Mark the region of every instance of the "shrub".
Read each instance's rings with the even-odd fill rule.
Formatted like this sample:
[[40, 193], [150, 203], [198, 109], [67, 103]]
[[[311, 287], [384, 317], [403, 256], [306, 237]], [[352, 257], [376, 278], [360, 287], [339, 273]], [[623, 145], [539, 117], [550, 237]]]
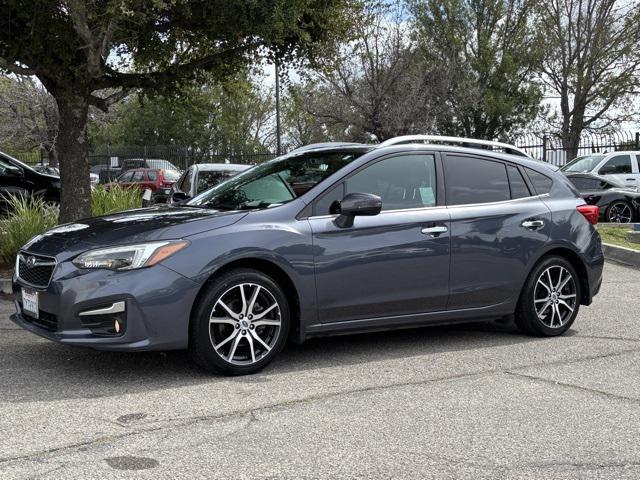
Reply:
[[131, 209], [142, 207], [142, 191], [135, 188], [126, 189], [117, 185], [111, 186], [108, 190], [102, 186], [98, 185], [93, 191], [91, 200], [92, 214], [95, 216], [100, 216]]
[[0, 219], [0, 263], [12, 265], [19, 250], [29, 239], [56, 225], [58, 220], [59, 208], [47, 203], [39, 197], [29, 197], [21, 195], [10, 195], [6, 197], [9, 208], [9, 212], [6, 217]]
[[[11, 195], [7, 197], [9, 212], [6, 217], [0, 218], [0, 264], [13, 265], [18, 251], [28, 240], [50, 228], [58, 224], [59, 208], [49, 204], [38, 197], [31, 197]], [[98, 216], [141, 207], [142, 203], [142, 192], [137, 189], [124, 189], [118, 186], [113, 187], [108, 190], [98, 185], [92, 193], [92, 212], [94, 216]]]

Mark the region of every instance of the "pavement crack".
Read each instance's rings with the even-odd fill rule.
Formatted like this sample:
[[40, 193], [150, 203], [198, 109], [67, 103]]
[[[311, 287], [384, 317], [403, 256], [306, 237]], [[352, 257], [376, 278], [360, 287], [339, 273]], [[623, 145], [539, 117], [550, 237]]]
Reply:
[[536, 376], [513, 372], [514, 371], [505, 371], [504, 373], [509, 375], [531, 380], [553, 385], [591, 393], [606, 397], [606, 398], [616, 400], [634, 403], [635, 404], [640, 404], [640, 399], [615, 394], [601, 390], [577, 385]]

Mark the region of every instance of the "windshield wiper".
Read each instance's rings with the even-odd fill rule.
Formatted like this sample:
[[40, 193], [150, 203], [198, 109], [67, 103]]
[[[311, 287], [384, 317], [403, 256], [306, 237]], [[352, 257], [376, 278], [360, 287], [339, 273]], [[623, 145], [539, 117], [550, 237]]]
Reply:
[[270, 202], [260, 201], [258, 204], [254, 203], [246, 202], [238, 205], [237, 209], [245, 210], [254, 209], [259, 209], [268, 208], [271, 204]]

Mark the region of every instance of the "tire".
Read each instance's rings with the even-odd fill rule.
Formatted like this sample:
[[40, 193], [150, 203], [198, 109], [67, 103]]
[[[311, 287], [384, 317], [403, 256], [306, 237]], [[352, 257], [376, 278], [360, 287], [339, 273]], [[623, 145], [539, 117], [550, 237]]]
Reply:
[[284, 292], [272, 278], [257, 270], [244, 268], [233, 270], [223, 274], [205, 289], [195, 308], [191, 319], [190, 330], [189, 353], [194, 362], [206, 371], [230, 376], [251, 374], [259, 371], [271, 362], [284, 346], [288, 335], [290, 324], [290, 309]]
[[515, 321], [520, 330], [529, 334], [548, 337], [562, 335], [571, 327], [579, 311], [581, 295], [581, 287], [578, 275], [572, 264], [562, 257], [556, 256], [547, 256], [540, 260], [533, 269], [525, 283], [519, 299], [515, 314]]
[[610, 204], [607, 208], [605, 212], [605, 218], [607, 222], [614, 223], [631, 223], [634, 217], [632, 205], [625, 201], [621, 200], [616, 200]]

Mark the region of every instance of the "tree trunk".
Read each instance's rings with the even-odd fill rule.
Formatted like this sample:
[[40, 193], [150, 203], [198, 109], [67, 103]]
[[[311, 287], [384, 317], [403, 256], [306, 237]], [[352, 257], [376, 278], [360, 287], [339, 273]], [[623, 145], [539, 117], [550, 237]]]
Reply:
[[57, 149], [54, 145], [54, 147], [50, 147], [47, 151], [48, 155], [48, 163], [50, 167], [58, 167], [59, 163], [58, 162], [58, 158]]
[[89, 168], [87, 157], [88, 153], [86, 130], [88, 107], [87, 97], [79, 94], [66, 93], [57, 96], [59, 115], [59, 134], [57, 147], [60, 163], [61, 182], [62, 186], [60, 217], [60, 223], [72, 222], [82, 218], [91, 216], [91, 205], [90, 200], [91, 194]]

